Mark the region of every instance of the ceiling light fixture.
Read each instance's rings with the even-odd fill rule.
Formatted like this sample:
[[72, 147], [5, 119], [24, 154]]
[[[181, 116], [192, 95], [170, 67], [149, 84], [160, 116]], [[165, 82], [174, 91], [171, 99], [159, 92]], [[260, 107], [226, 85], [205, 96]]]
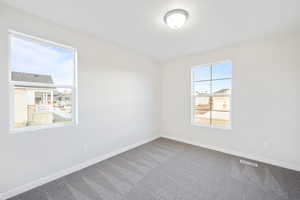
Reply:
[[179, 29], [184, 25], [187, 20], [189, 15], [187, 11], [182, 9], [173, 9], [175, 10], [171, 10], [165, 14], [164, 19], [165, 22], [170, 28], [175, 29]]

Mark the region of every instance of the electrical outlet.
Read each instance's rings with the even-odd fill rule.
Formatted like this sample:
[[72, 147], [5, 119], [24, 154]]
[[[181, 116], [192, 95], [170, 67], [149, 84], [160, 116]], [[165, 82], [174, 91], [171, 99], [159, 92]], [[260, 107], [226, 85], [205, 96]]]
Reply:
[[83, 150], [86, 154], [88, 151], [88, 146], [89, 145], [85, 144], [83, 146]]

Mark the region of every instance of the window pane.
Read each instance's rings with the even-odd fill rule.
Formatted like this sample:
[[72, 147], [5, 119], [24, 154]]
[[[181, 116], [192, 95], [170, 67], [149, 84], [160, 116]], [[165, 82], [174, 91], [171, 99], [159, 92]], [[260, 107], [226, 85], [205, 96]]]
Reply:
[[203, 82], [196, 82], [192, 83], [194, 84], [194, 94], [195, 96], [199, 95], [210, 94], [210, 81], [205, 81]]
[[212, 79], [218, 79], [227, 78], [231, 78], [232, 76], [232, 64], [229, 60], [228, 62], [225, 62], [213, 65], [212, 68]]
[[212, 113], [208, 110], [193, 109], [195, 110], [193, 110], [194, 114], [194, 121], [195, 123], [199, 123], [201, 124], [208, 125], [209, 127], [210, 123], [210, 113]]
[[226, 127], [230, 127], [230, 112], [225, 112], [213, 111], [211, 112], [212, 116], [212, 125], [215, 126]]
[[214, 80], [216, 81], [212, 81], [212, 92], [213, 94], [222, 95], [226, 95], [231, 94], [231, 80]]
[[15, 87], [14, 90], [14, 127], [17, 128], [23, 127], [43, 125], [47, 125], [62, 122], [68, 122], [72, 121], [72, 90], [67, 88], [45, 88], [23, 87]]
[[211, 80], [211, 67], [209, 66], [202, 66], [200, 67], [195, 67], [191, 70], [193, 70], [193, 81], [210, 80]]
[[201, 97], [197, 96], [199, 97], [194, 97], [194, 109], [205, 110], [210, 110], [210, 99], [212, 98], [208, 97]]
[[221, 96], [219, 97], [212, 97], [212, 110], [217, 111], [230, 111], [230, 97], [226, 96]]
[[12, 71], [12, 80], [15, 81], [29, 82], [49, 84], [64, 85], [73, 85], [74, 79], [74, 54], [73, 50], [56, 47], [45, 42], [40, 42], [15, 36], [11, 36], [10, 39], [11, 44], [10, 51], [10, 60]]

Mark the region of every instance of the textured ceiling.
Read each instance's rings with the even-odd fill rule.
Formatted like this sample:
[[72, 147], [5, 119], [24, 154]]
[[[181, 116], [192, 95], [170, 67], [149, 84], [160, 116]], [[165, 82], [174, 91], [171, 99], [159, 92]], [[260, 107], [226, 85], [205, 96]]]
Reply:
[[[57, 23], [63, 25], [96, 35], [100, 38], [114, 42], [150, 57], [160, 62], [165, 62], [175, 57], [201, 52], [231, 44], [243, 40], [254, 38], [264, 34], [279, 31], [283, 31], [300, 26], [300, 0], [188, 0], [129, 0], [125, 1], [119, 0], [87, 0], [83, 1], [65, 0], [50, 0], [46, 1], [36, 0], [1, 0], [9, 5]], [[163, 16], [169, 9], [180, 8], [186, 9], [189, 13], [190, 17], [186, 25], [181, 29], [176, 31], [168, 28], [163, 21]]]

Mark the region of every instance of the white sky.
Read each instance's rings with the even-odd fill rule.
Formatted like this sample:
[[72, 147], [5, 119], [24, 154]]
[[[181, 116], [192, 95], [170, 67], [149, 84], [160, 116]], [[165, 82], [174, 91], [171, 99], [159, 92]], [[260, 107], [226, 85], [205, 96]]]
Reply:
[[61, 48], [57, 48], [52, 45], [44, 44], [38, 42], [34, 42], [29, 40], [26, 40], [13, 36], [11, 38], [11, 54], [10, 60], [12, 71], [39, 74], [47, 75], [51, 75], [52, 78], [55, 84], [62, 85], [72, 85], [74, 77], [74, 58], [73, 51]]

